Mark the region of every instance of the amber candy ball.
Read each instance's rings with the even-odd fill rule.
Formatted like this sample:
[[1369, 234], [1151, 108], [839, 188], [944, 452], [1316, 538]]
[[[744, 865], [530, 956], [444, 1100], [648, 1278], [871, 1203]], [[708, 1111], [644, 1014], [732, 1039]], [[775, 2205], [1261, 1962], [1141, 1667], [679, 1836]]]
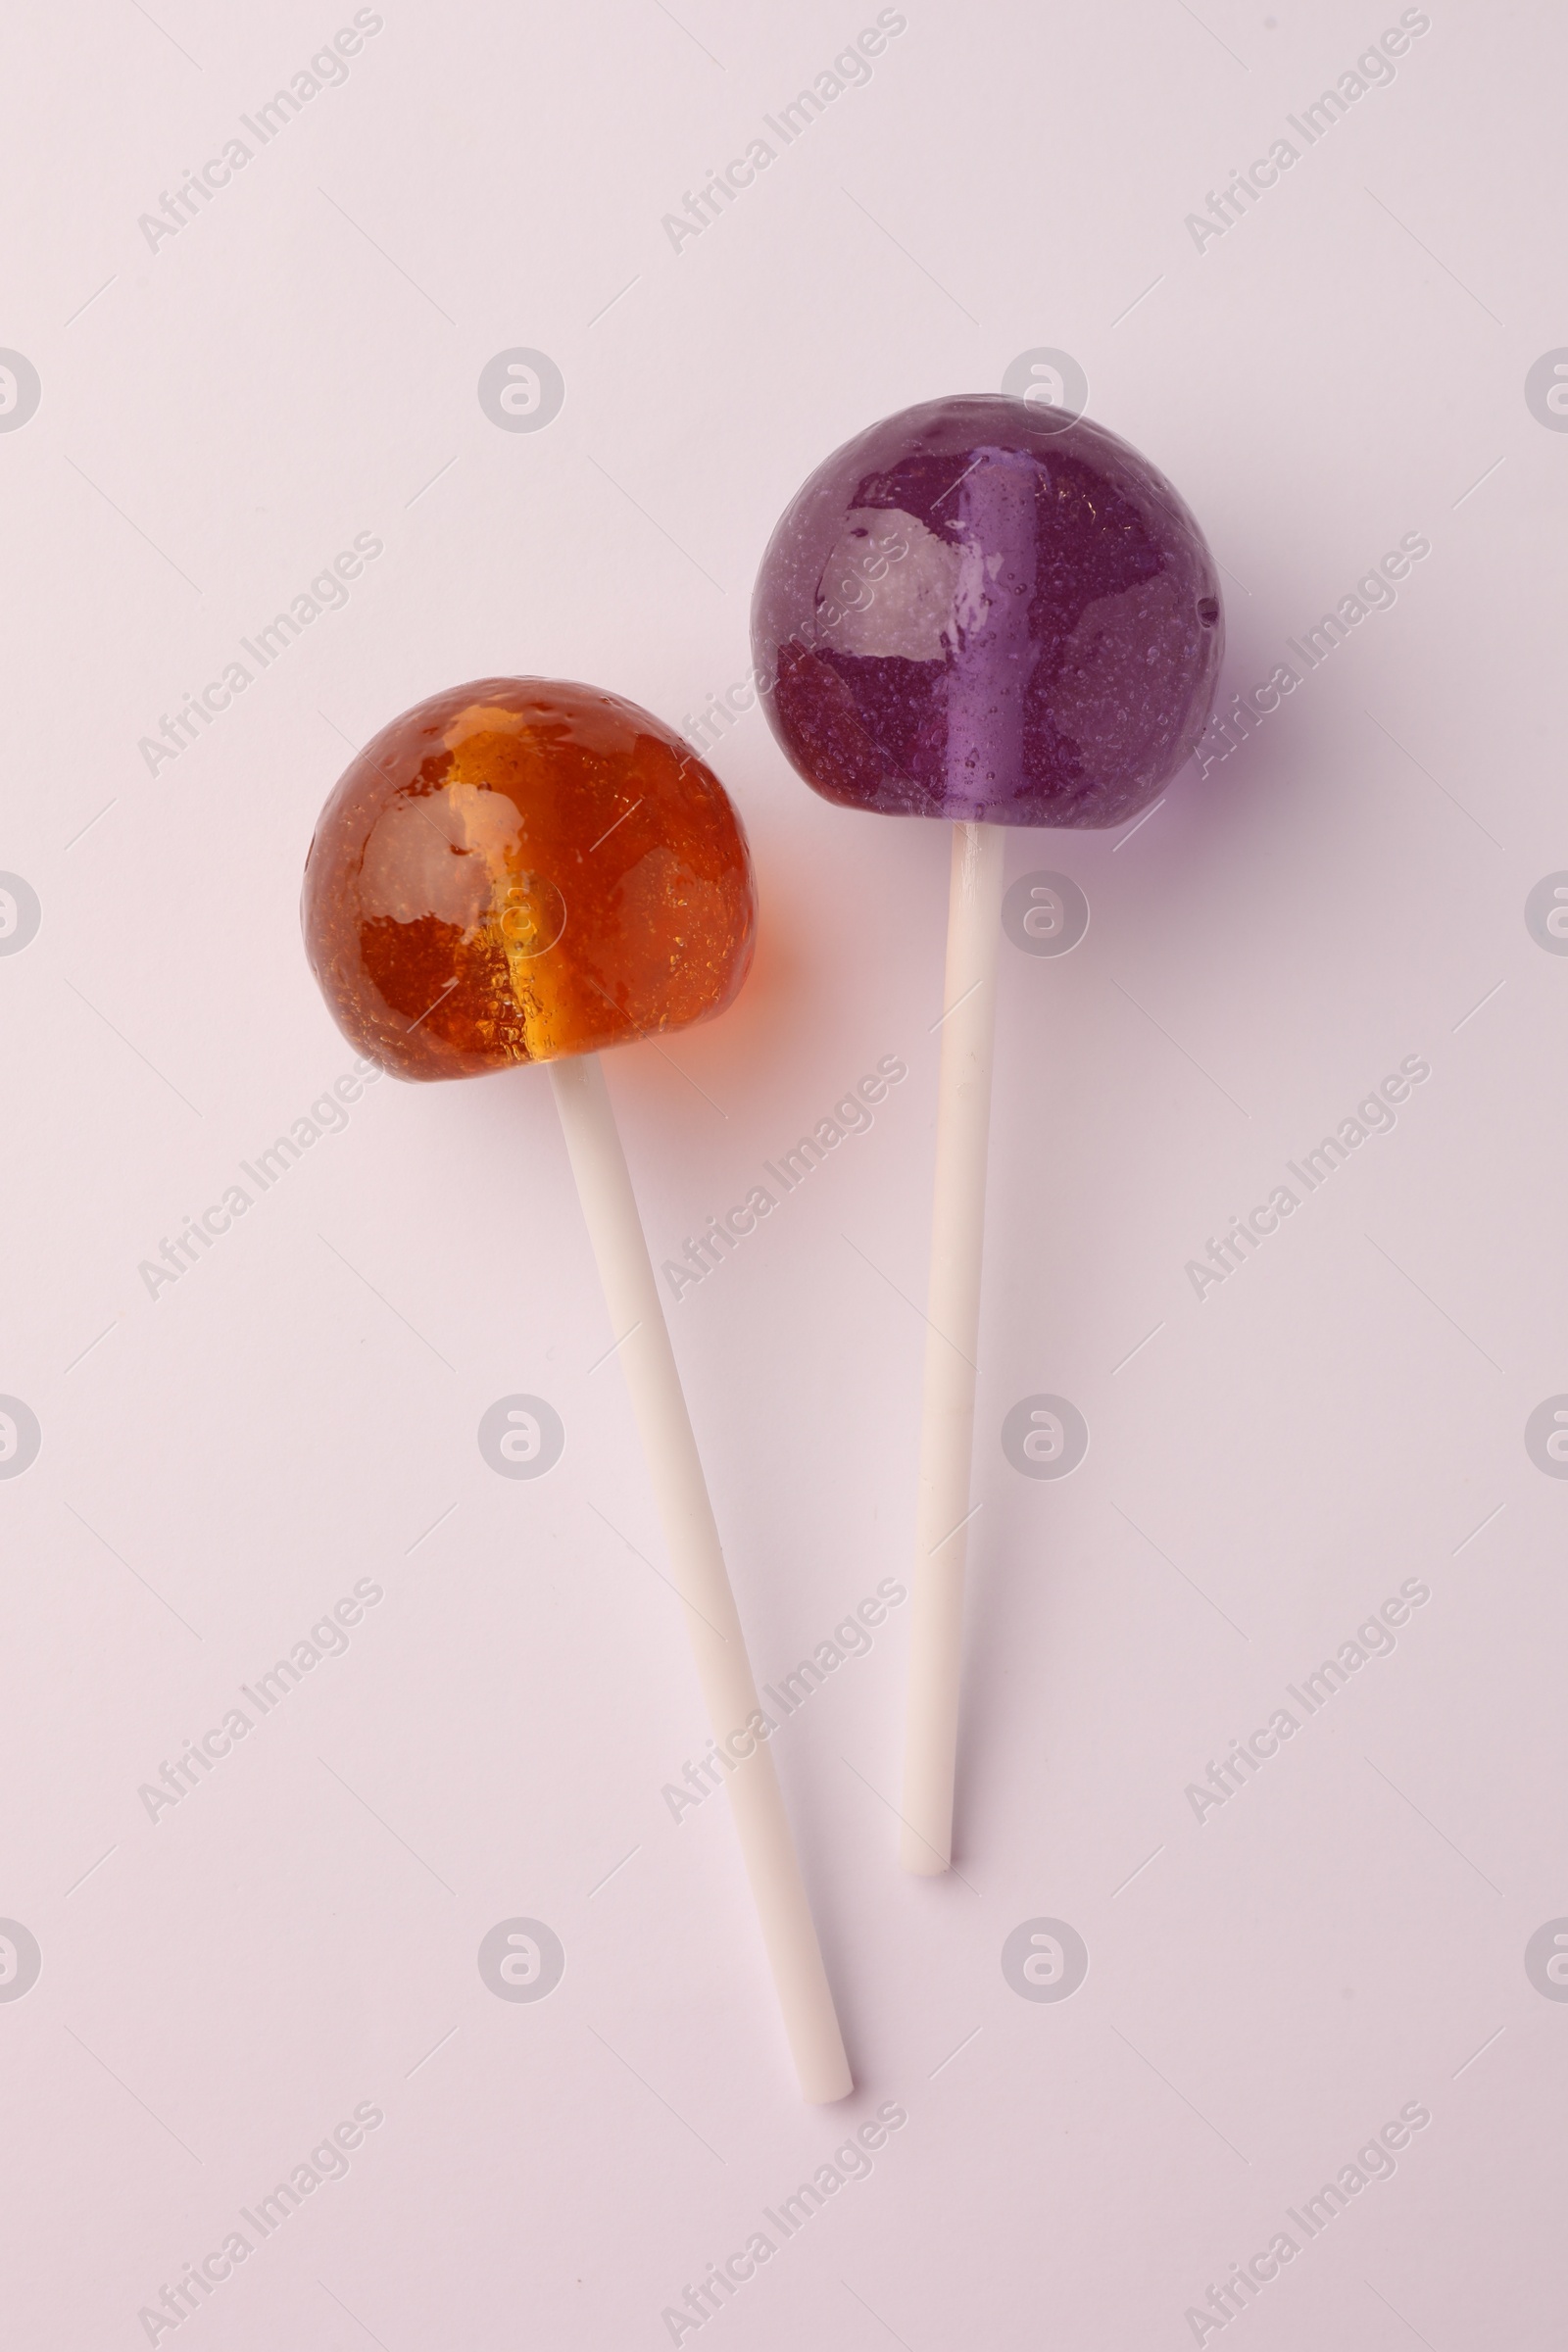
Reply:
[[756, 892], [745, 832], [723, 787], [684, 740], [632, 703], [593, 687], [529, 678], [490, 678], [436, 694], [390, 722], [350, 765], [322, 810], [306, 866], [302, 913], [308, 956], [330, 1008], [349, 1041], [387, 1069], [407, 1079], [448, 1079], [578, 1054], [682, 1027], [719, 1011], [735, 997], [750, 964], [756, 928]]

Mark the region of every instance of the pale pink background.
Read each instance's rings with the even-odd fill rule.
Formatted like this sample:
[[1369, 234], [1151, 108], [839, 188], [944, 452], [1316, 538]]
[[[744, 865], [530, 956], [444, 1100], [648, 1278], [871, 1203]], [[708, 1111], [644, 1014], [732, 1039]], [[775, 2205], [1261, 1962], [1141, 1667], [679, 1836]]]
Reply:
[[[1525, 1979], [1527, 1936], [1564, 1912], [1564, 1489], [1525, 1455], [1526, 1414], [1568, 1383], [1563, 1211], [1568, 969], [1526, 934], [1525, 893], [1568, 858], [1560, 735], [1564, 438], [1526, 410], [1525, 370], [1568, 335], [1557, 234], [1563, 23], [1547, 8], [1433, 5], [1431, 31], [1237, 228], [1198, 253], [1183, 219], [1360, 54], [1398, 11], [930, 6], [710, 232], [673, 254], [660, 220], [875, 17], [870, 8], [408, 6], [183, 233], [149, 254], [136, 221], [353, 13], [104, 4], [13, 26], [0, 152], [10, 269], [0, 334], [41, 372], [40, 412], [0, 446], [7, 746], [0, 862], [38, 891], [44, 927], [0, 972], [6, 1166], [0, 1383], [40, 1416], [43, 1452], [0, 1496], [0, 1909], [38, 1936], [43, 1976], [0, 2020], [0, 2297], [19, 2345], [135, 2346], [144, 2305], [363, 2102], [385, 2124], [176, 2334], [193, 2352], [665, 2344], [661, 2313], [885, 2100], [908, 2125], [700, 2335], [753, 2352], [1191, 2343], [1184, 2312], [1411, 2100], [1432, 2125], [1233, 2326], [1272, 2352], [1559, 2344], [1567, 2016]], [[797, 2103], [723, 1807], [671, 1821], [659, 1792], [706, 1738], [660, 1544], [604, 1315], [544, 1079], [377, 1088], [176, 1287], [149, 1300], [136, 1267], [348, 1065], [299, 952], [297, 881], [316, 811], [357, 740], [438, 685], [510, 668], [599, 680], [676, 721], [746, 672], [749, 582], [776, 513], [817, 458], [878, 414], [1001, 376], [1037, 345], [1080, 359], [1097, 415], [1169, 469], [1229, 573], [1229, 689], [1248, 687], [1405, 531], [1432, 555], [1242, 753], [1127, 838], [1016, 837], [1008, 871], [1069, 870], [1094, 919], [1065, 960], [1003, 950], [959, 1868], [938, 1885], [893, 1868], [905, 1612], [814, 1697], [778, 1745], [861, 2088], [840, 2113]], [[947, 844], [941, 828], [843, 813], [797, 783], [754, 711], [715, 759], [752, 830], [764, 903], [756, 977], [725, 1020], [610, 1066], [651, 1239], [662, 1257], [888, 1053], [910, 1078], [672, 1323], [760, 1675], [786, 1671], [909, 1554]], [[1196, 1300], [1183, 1264], [1408, 1054], [1432, 1079], [1237, 1278]], [[1433, 1601], [1238, 1798], [1198, 1824], [1183, 1789], [1409, 1576]], [[156, 779], [136, 743], [361, 531], [385, 543], [351, 594]], [[136, 1790], [364, 1576], [386, 1595], [333, 1659], [156, 1825]], [[1093, 1443], [1066, 1484], [1024, 1482], [1000, 1451], [1003, 1413], [1035, 1390], [1074, 1399]], [[497, 1479], [474, 1444], [479, 1414], [514, 1390], [555, 1402], [567, 1450], [538, 1484]], [[548, 2001], [504, 2005], [478, 1978], [480, 1936], [513, 1914], [548, 1921], [568, 1958]], [[1006, 1934], [1041, 1913], [1079, 1929], [1092, 1968], [1069, 2002], [1026, 2004], [1000, 1973]], [[479, 410], [479, 369], [512, 345], [552, 355], [567, 399], [546, 430], [504, 434]]]

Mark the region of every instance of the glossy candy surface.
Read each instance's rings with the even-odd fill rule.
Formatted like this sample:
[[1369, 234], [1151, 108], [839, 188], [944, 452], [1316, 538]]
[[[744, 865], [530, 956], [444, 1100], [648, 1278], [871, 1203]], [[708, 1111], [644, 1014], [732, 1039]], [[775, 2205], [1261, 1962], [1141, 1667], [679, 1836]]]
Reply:
[[1189, 756], [1206, 722], [1224, 650], [1217, 570], [1196, 520], [1165, 477], [1127, 444], [1094, 423], [1002, 395], [953, 398], [903, 411], [855, 437], [817, 468], [786, 510], [764, 555], [753, 605], [753, 652], [771, 724], [794, 766], [826, 798], [874, 810], [1022, 825], [1115, 826], [1145, 807]]
[[390, 1071], [411, 1080], [457, 1077], [586, 1052], [687, 1025], [721, 1010], [737, 993], [752, 959], [757, 902], [742, 823], [717, 780], [684, 740], [628, 701], [584, 685], [495, 677], [453, 688], [418, 705], [383, 728], [346, 771], [323, 809], [307, 862], [302, 908], [308, 956], [331, 1010], [348, 1039]]

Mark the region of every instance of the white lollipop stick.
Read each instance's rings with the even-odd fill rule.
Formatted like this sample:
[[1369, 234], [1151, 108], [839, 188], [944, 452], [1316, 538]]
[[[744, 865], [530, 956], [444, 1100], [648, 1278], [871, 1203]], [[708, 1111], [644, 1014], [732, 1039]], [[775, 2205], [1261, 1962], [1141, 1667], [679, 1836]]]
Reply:
[[[935, 1178], [901, 1860], [912, 1872], [934, 1876], [950, 1866], [980, 1299], [997, 958], [1004, 864], [1002, 828], [963, 821], [955, 830], [938, 1099]], [[959, 567], [954, 606], [959, 636], [949, 679], [945, 779], [950, 800], [981, 807], [1007, 799], [1023, 769], [1025, 695], [1032, 660], [1027, 618], [1036, 576], [1036, 482], [1032, 461], [1001, 448], [981, 450], [957, 486]]]
[[907, 1871], [934, 1876], [950, 1867], [951, 1853], [979, 1318], [998, 944], [1004, 862], [1004, 828], [988, 824], [955, 825], [936, 1134], [936, 1160], [900, 1860]]
[[617, 1352], [627, 1382], [714, 1738], [736, 1765], [726, 1784], [802, 2092], [810, 2103], [831, 2103], [849, 2094], [852, 2078], [770, 1749], [747, 1728], [761, 1712], [642, 1226], [599, 1056], [589, 1054], [550, 1063], [551, 1079], [612, 1328], [621, 1338]]

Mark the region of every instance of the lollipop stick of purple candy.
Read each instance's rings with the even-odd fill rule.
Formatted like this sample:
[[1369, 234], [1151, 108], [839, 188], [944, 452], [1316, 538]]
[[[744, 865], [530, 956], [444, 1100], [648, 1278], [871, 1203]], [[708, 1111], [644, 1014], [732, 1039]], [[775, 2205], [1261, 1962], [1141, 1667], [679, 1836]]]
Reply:
[[1196, 520], [1164, 476], [1128, 445], [1085, 418], [1004, 396], [938, 400], [882, 420], [838, 450], [808, 479], [781, 517], [760, 569], [753, 613], [754, 648], [769, 720], [793, 764], [823, 796], [859, 809], [955, 821], [948, 950], [941, 1012], [936, 1152], [901, 1855], [906, 1869], [935, 1875], [951, 1864], [971, 1476], [995, 998], [1005, 827], [1119, 827], [1148, 806], [1191, 753], [1208, 718], [1224, 642], [1216, 568]]
[[961, 821], [955, 824], [940, 1052], [931, 1254], [928, 1293], [906, 1755], [899, 1856], [906, 1869], [926, 1876], [949, 1866], [958, 1716], [958, 1681], [967, 1542], [974, 1514], [969, 1503], [993, 1055], [993, 1043], [1004, 835], [997, 824]]

